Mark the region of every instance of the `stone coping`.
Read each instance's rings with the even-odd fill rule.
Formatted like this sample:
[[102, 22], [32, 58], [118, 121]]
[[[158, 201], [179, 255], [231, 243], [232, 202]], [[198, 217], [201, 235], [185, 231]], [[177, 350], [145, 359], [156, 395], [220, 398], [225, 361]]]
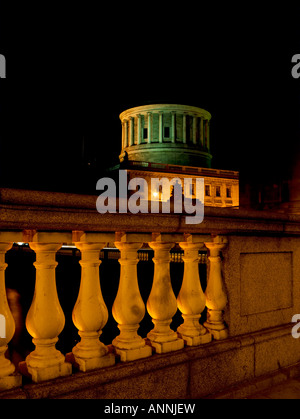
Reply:
[[32, 229], [50, 231], [70, 231], [74, 230], [112, 232], [118, 231], [135, 232], [187, 233], [200, 234], [243, 234], [300, 235], [300, 216], [281, 213], [274, 213], [266, 211], [255, 211], [242, 209], [205, 207], [204, 221], [197, 225], [185, 225], [185, 214], [99, 214], [96, 209], [97, 195], [86, 195], [2, 188], [0, 192], [0, 230], [17, 230]]

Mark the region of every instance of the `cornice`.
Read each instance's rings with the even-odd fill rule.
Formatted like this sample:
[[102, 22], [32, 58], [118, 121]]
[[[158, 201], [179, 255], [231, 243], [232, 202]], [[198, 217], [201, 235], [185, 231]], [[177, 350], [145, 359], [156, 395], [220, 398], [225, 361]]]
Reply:
[[187, 105], [171, 104], [151, 104], [153, 105], [148, 105], [131, 108], [126, 110], [119, 115], [121, 121], [130, 117], [135, 116], [139, 114], [146, 114], [150, 112], [157, 113], [161, 112], [166, 113], [171, 113], [184, 114], [194, 116], [203, 117], [204, 119], [211, 120], [211, 114], [207, 111], [203, 109], [196, 107]]

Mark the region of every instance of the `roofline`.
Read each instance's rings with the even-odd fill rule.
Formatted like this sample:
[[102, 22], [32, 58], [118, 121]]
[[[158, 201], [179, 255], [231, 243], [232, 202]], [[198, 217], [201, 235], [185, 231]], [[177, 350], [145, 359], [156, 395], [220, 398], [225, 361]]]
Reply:
[[128, 161], [119, 164], [109, 169], [111, 171], [121, 169], [126, 170], [126, 169], [130, 170], [153, 171], [165, 173], [176, 173], [184, 175], [192, 175], [209, 177], [213, 177], [233, 179], [239, 179], [239, 172], [237, 171], [217, 169], [177, 165], [160, 163], [156, 163], [137, 161]]
[[201, 108], [187, 105], [173, 104], [153, 104], [151, 105], [147, 105], [130, 108], [122, 112], [119, 116], [121, 120], [125, 119], [132, 114], [136, 114], [146, 112], [157, 111], [162, 110], [168, 112], [178, 112], [196, 114], [203, 116], [207, 119], [210, 120], [212, 116], [209, 112]]

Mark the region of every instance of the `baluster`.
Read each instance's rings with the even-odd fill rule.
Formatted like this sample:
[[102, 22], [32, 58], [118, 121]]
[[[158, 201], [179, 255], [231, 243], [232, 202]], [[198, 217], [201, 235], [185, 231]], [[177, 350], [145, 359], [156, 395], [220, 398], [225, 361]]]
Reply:
[[65, 357], [55, 346], [58, 340], [58, 335], [62, 332], [65, 322], [64, 314], [59, 302], [56, 286], [55, 270], [57, 263], [55, 259], [56, 253], [61, 247], [64, 240], [67, 235], [56, 233], [36, 233], [29, 244], [31, 248], [36, 254], [36, 261], [34, 265], [36, 269], [36, 279], [35, 290], [33, 300], [26, 319], [26, 326], [29, 333], [33, 338], [33, 342], [36, 348], [26, 359], [27, 371], [31, 374], [33, 382], [38, 382], [72, 374], [72, 365], [65, 362]]
[[15, 367], [10, 360], [5, 357], [5, 353], [8, 348], [8, 344], [13, 338], [15, 331], [15, 322], [8, 304], [5, 285], [5, 272], [7, 265], [5, 262], [5, 255], [8, 250], [10, 250], [13, 244], [12, 242], [8, 243], [1, 242], [0, 245], [0, 390], [6, 390], [21, 385], [22, 376], [15, 374]]
[[116, 234], [116, 239], [115, 246], [121, 251], [121, 255], [119, 262], [121, 266], [119, 288], [112, 310], [113, 316], [117, 322], [121, 334], [113, 340], [113, 345], [117, 354], [121, 356], [121, 361], [131, 361], [152, 356], [152, 348], [146, 344], [145, 340], [140, 337], [137, 333], [140, 323], [145, 315], [145, 306], [139, 291], [137, 272], [137, 265], [138, 261], [137, 254], [138, 248], [139, 250], [143, 243], [131, 242], [131, 235], [121, 234]]
[[205, 292], [206, 300], [206, 305], [208, 309], [207, 317], [207, 321], [204, 325], [213, 335], [214, 339], [219, 340], [226, 339], [228, 336], [228, 331], [227, 327], [224, 323], [223, 316], [223, 310], [225, 309], [227, 302], [227, 297], [223, 287], [222, 272], [222, 263], [220, 255], [222, 250], [226, 247], [227, 243], [226, 240], [219, 237], [216, 237], [213, 242], [208, 242], [204, 245], [209, 249], [210, 253], [208, 258], [209, 262], [209, 271], [207, 287]]
[[180, 245], [184, 251], [184, 255], [183, 259], [184, 263], [184, 275], [181, 289], [177, 299], [178, 307], [182, 313], [182, 315], [184, 322], [177, 330], [178, 334], [185, 342], [189, 346], [196, 346], [202, 344], [209, 343], [212, 339], [211, 334], [199, 322], [202, 313], [206, 305], [206, 299], [202, 289], [199, 273], [199, 250], [203, 248], [204, 245], [203, 240], [199, 243], [198, 239], [191, 235], [188, 235], [185, 242], [181, 242]]
[[75, 245], [81, 252], [81, 283], [77, 301], [74, 307], [72, 318], [74, 323], [82, 340], [72, 350], [75, 361], [78, 365], [81, 371], [87, 371], [92, 369], [110, 366], [115, 364], [115, 358], [113, 354], [109, 353], [108, 349], [99, 339], [102, 333], [102, 329], [106, 324], [108, 320], [108, 311], [103, 299], [100, 282], [99, 267], [101, 263], [99, 256], [101, 250], [106, 246], [107, 242], [99, 242], [105, 238], [103, 234], [86, 234], [79, 232], [73, 232], [73, 241]]
[[148, 338], [157, 353], [164, 353], [178, 350], [184, 348], [184, 342], [170, 327], [173, 317], [176, 313], [177, 309], [177, 302], [172, 288], [170, 274], [170, 251], [174, 244], [169, 242], [163, 242], [160, 235], [154, 235], [153, 237], [154, 241], [150, 242], [149, 245], [155, 252], [153, 260], [155, 265], [154, 272], [154, 276], [152, 288], [147, 304], [148, 312], [152, 318], [154, 326], [153, 330], [148, 334]]

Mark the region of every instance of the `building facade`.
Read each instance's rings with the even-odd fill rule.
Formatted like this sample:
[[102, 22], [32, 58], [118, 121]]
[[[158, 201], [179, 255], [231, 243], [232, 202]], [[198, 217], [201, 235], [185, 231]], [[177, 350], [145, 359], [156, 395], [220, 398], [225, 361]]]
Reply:
[[[191, 106], [171, 104], [158, 104], [137, 107], [126, 110], [119, 115], [122, 125], [122, 149], [119, 157], [120, 163], [111, 170], [125, 169], [128, 173], [128, 181], [133, 178], [140, 177], [145, 178], [149, 185], [152, 178], [167, 178], [171, 181], [178, 178], [184, 183], [184, 178], [192, 178], [193, 182], [188, 191], [183, 191], [189, 198], [195, 198], [195, 184], [197, 178], [204, 178], [204, 206], [239, 208], [239, 173], [235, 171], [211, 169], [212, 156], [210, 150], [210, 126], [211, 114], [205, 110]], [[148, 199], [168, 200], [171, 196], [154, 196], [150, 188]], [[172, 196], [172, 186], [170, 192]]]

